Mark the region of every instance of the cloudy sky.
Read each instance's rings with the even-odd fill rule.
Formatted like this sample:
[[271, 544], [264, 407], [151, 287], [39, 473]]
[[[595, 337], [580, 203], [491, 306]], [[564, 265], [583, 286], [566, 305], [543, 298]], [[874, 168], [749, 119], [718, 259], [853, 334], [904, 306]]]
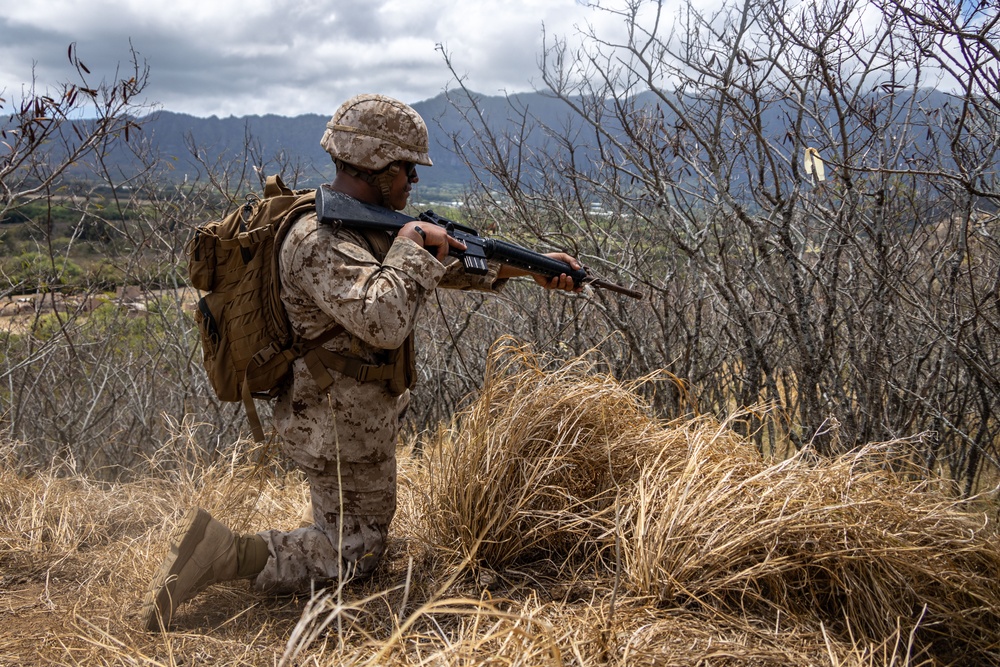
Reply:
[[304, 113], [331, 114], [344, 99], [360, 92], [381, 92], [411, 103], [430, 98], [455, 84], [436, 45], [443, 44], [470, 89], [489, 95], [530, 90], [537, 79], [543, 32], [573, 40], [590, 27], [609, 39], [623, 33], [620, 18], [588, 6], [587, 0], [296, 0], [285, 3], [267, 0], [176, 0], [162, 3], [149, 0], [0, 0], [0, 95], [7, 110], [34, 77], [38, 90], [71, 79], [73, 72], [66, 55], [69, 43], [76, 43], [78, 57], [93, 72], [94, 84], [102, 77], [114, 79], [116, 64], [128, 62], [130, 44], [150, 66], [147, 100], [163, 109], [205, 117], [273, 113], [292, 116]]

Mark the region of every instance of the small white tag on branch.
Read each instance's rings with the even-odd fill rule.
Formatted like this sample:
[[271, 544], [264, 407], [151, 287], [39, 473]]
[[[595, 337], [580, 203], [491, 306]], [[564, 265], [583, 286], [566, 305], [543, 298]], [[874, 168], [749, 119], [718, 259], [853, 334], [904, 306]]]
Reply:
[[823, 161], [816, 149], [811, 147], [805, 149], [804, 163], [805, 171], [811, 176], [815, 175], [817, 181], [825, 181], [825, 170]]

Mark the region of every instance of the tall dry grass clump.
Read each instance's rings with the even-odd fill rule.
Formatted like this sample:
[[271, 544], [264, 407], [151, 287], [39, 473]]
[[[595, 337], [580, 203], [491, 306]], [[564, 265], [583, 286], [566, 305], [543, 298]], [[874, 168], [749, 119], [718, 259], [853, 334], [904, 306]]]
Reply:
[[910, 634], [918, 655], [997, 657], [1000, 646], [1000, 542], [985, 515], [950, 493], [948, 483], [928, 481], [929, 472], [915, 470], [896, 455], [902, 443], [872, 444], [840, 458], [826, 459], [806, 450], [788, 460], [768, 466], [751, 443], [720, 422], [705, 418], [665, 424], [652, 419], [634, 387], [594, 373], [592, 364], [580, 359], [546, 370], [544, 359], [507, 341], [495, 348], [482, 396], [441, 435], [429, 467], [428, 508], [435, 540], [496, 571], [530, 562], [555, 563], [565, 571], [584, 568], [621, 581], [617, 596], [643, 598], [660, 608], [708, 609], [725, 617], [756, 618], [775, 627], [818, 628], [842, 638], [877, 644], [896, 634]]
[[681, 474], [659, 467], [645, 468], [624, 503], [622, 530], [626, 577], [631, 591], [670, 606], [702, 605], [732, 613], [826, 627], [833, 632], [872, 640], [901, 629], [915, 632], [920, 646], [938, 645], [933, 653], [962, 655], [975, 646], [994, 653], [1000, 643], [1000, 542], [984, 514], [970, 513], [968, 504], [908, 475], [893, 444], [874, 444], [835, 459], [814, 458], [803, 453], [751, 475], [708, 454], [721, 434], [710, 428], [686, 428], [688, 464]]
[[546, 369], [543, 360], [506, 338], [492, 350], [482, 392], [474, 404], [458, 416], [451, 427], [436, 434], [436, 441], [426, 447], [432, 460], [428, 479], [431, 527], [439, 543], [457, 549], [464, 557], [474, 553], [478, 562], [499, 570], [517, 560], [547, 558], [562, 562], [579, 551], [590, 554], [615, 524], [615, 502], [620, 484], [636, 477], [646, 454], [646, 440], [661, 430], [635, 388], [594, 372], [594, 363], [584, 357]]

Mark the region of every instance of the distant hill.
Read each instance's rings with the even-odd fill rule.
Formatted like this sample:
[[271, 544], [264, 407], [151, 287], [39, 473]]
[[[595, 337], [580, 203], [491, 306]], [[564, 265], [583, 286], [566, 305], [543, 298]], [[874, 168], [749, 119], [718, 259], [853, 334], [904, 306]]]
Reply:
[[[161, 110], [140, 120], [142, 139], [174, 166], [172, 179], [180, 180], [203, 172], [192, 158], [190, 146], [194, 145], [209, 164], [240, 163], [249, 137], [252, 142], [252, 154], [265, 161], [265, 172], [278, 171], [275, 156], [282, 154], [284, 163], [298, 165], [303, 176], [297, 186], [311, 187], [331, 179], [334, 171], [331, 159], [318, 144], [330, 116], [315, 114], [287, 117], [272, 115], [221, 118], [215, 117], [203, 118]], [[549, 135], [537, 129], [524, 134], [523, 111], [538, 121], [528, 125], [536, 127], [539, 123], [560, 133], [574, 134], [583, 145], [577, 147], [574, 159], [581, 163], [591, 154], [585, 145], [593, 142], [592, 131], [585, 127], [585, 121], [574, 114], [563, 101], [538, 93], [527, 93], [508, 96], [476, 96], [479, 111], [496, 134], [516, 137], [518, 142], [534, 151], [554, 151]], [[473, 133], [461, 107], [468, 107], [468, 98], [459, 92], [435, 97], [412, 105], [427, 122], [434, 168], [420, 170], [420, 191], [431, 196], [440, 192], [459, 192], [472, 178], [471, 171], [452, 149], [455, 144], [470, 146]], [[779, 143], [786, 134], [790, 109], [777, 104], [762, 114], [760, 120], [765, 130]], [[130, 151], [119, 149], [105, 158], [107, 162], [128, 172]], [[947, 105], [948, 95], [934, 91], [926, 91], [931, 97], [922, 103], [922, 111]], [[648, 92], [637, 99], [637, 106], [655, 106], [659, 100]], [[673, 127], [677, 120], [662, 107], [664, 127]], [[478, 126], [480, 122], [478, 114], [467, 113]], [[878, 92], [872, 91], [872, 104], [877, 102]]]
[[[334, 171], [330, 156], [320, 147], [319, 142], [330, 116], [315, 114], [287, 117], [272, 115], [219, 118], [215, 116], [204, 118], [161, 110], [141, 119], [142, 136], [160, 155], [176, 166], [172, 173], [178, 181], [199, 172], [189, 146], [195, 145], [209, 163], [241, 160], [248, 138], [252, 138], [252, 153], [272, 162], [279, 153], [300, 166], [305, 177], [300, 186], [312, 186], [331, 179]], [[426, 121], [430, 136], [430, 152], [435, 167], [420, 170], [421, 188], [426, 190], [457, 189], [470, 181], [471, 172], [453, 150], [453, 136], [464, 142], [472, 135], [461, 113], [443, 93], [434, 98], [412, 105]], [[569, 113], [563, 102], [537, 94], [524, 94], [510, 97], [477, 97], [486, 118], [501, 132], [512, 126], [509, 100], [521, 107], [527, 107], [546, 123], [559, 123], [559, 116], [568, 117]], [[127, 165], [129, 158], [124, 150], [109, 157], [116, 164]], [[537, 143], [542, 138], [533, 136], [532, 141]]]

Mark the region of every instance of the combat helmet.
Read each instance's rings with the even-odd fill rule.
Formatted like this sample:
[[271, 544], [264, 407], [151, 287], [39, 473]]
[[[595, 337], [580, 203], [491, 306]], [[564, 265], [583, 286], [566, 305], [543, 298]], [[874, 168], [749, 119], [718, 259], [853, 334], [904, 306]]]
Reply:
[[382, 193], [383, 201], [388, 200], [389, 186], [399, 169], [399, 162], [410, 162], [426, 166], [433, 166], [428, 153], [428, 130], [421, 116], [409, 105], [389, 97], [376, 94], [362, 94], [354, 97], [342, 104], [328, 123], [320, 144], [333, 158], [339, 171], [346, 171], [373, 185]]
[[354, 97], [342, 104], [327, 125], [320, 145], [336, 160], [375, 171], [379, 171], [395, 161], [407, 161], [426, 166], [433, 166], [428, 153], [428, 133], [426, 125], [418, 113], [409, 105], [386, 96], [374, 94], [362, 94]]

